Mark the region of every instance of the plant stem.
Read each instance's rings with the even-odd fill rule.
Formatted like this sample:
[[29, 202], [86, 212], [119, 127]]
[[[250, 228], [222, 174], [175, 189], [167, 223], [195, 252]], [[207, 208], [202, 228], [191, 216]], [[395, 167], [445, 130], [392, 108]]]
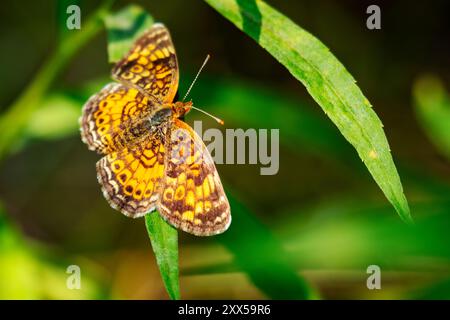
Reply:
[[102, 29], [102, 19], [109, 9], [114, 0], [105, 0], [99, 8], [89, 17], [80, 30], [73, 31], [58, 44], [57, 48], [40, 69], [32, 81], [24, 91], [7, 110], [0, 119], [0, 161], [4, 159], [20, 136], [22, 132], [33, 112], [39, 105], [43, 97], [63, 69], [71, 60], [78, 51]]

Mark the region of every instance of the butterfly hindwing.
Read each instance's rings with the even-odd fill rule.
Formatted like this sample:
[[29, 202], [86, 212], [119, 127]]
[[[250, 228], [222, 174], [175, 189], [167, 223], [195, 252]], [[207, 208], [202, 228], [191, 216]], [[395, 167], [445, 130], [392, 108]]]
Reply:
[[230, 207], [212, 158], [203, 142], [193, 129], [181, 120], [174, 119], [166, 138], [166, 153], [165, 172], [158, 206], [158, 210], [165, 220], [184, 231], [201, 236], [206, 236], [224, 232], [228, 227], [231, 221]]
[[101, 184], [103, 193], [111, 206], [126, 215], [134, 218], [142, 216], [154, 210], [159, 199], [159, 195], [164, 173], [164, 162], [165, 158], [164, 137], [165, 126], [161, 126], [149, 135], [148, 139], [143, 140], [131, 147], [128, 147], [118, 151], [113, 152], [104, 157], [97, 162], [97, 172], [99, 183]]

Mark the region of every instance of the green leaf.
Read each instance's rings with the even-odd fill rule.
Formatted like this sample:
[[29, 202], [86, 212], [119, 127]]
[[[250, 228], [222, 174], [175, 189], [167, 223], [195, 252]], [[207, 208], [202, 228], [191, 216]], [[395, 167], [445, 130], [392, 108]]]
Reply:
[[371, 174], [387, 198], [393, 205], [403, 220], [407, 222], [412, 222], [407, 201], [404, 195], [402, 185], [391, 155], [388, 143], [382, 128], [382, 123], [372, 109], [370, 103], [355, 83], [354, 79], [337, 59], [319, 40], [286, 17], [262, 1], [224, 0], [204, 0], [226, 18], [256, 41], [291, 72], [291, 74], [303, 84], [311, 95], [338, 128], [342, 134], [355, 148]]
[[[358, 165], [362, 168], [357, 157], [353, 154], [353, 150], [338, 132], [334, 126], [324, 118], [319, 116], [309, 108], [308, 104], [290, 96], [288, 92], [277, 90], [270, 87], [248, 82], [238, 78], [224, 78], [212, 77], [205, 74], [197, 80], [195, 91], [195, 101], [199, 103], [212, 113], [224, 119], [227, 124], [234, 127], [259, 128], [281, 128], [280, 142], [294, 152], [304, 153], [306, 151], [313, 153], [320, 157], [332, 157], [347, 165]], [[180, 86], [180, 91], [184, 92], [188, 89]]]
[[177, 230], [165, 222], [161, 217], [158, 212], [154, 212], [145, 216], [145, 222], [147, 231], [151, 240], [152, 246], [163, 281], [170, 298], [173, 299], [180, 299], [179, 278], [178, 255], [178, 235]]
[[135, 40], [153, 24], [153, 18], [147, 12], [137, 5], [130, 5], [116, 13], [106, 16], [104, 20], [108, 33], [108, 52], [109, 62], [117, 62], [130, 50]]
[[450, 99], [442, 83], [438, 78], [429, 75], [419, 78], [416, 82], [413, 89], [413, 94], [416, 114], [418, 121], [427, 135], [440, 152], [450, 159], [450, 133], [449, 129], [450, 117]]
[[63, 38], [56, 49], [38, 71], [31, 82], [22, 93], [13, 103], [0, 117], [0, 162], [16, 146], [18, 141], [21, 139], [27, 125], [36, 108], [38, 108], [43, 98], [59, 75], [80, 49], [90, 41], [93, 37], [99, 33], [102, 27], [102, 17], [106, 14], [113, 0], [104, 0], [99, 8], [89, 17], [85, 21], [81, 30], [73, 30], [70, 34]]
[[30, 136], [36, 138], [46, 139], [61, 138], [75, 133], [79, 129], [78, 120], [80, 113], [80, 101], [60, 92], [56, 94], [51, 94], [44, 98], [40, 107], [34, 111], [26, 128], [26, 133]]

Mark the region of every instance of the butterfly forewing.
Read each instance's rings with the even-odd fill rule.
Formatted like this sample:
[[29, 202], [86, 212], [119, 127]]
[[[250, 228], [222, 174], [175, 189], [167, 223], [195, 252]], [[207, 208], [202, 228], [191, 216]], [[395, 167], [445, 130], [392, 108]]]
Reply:
[[89, 149], [105, 154], [121, 149], [123, 147], [117, 143], [116, 136], [123, 134], [123, 132], [133, 126], [133, 124], [153, 113], [157, 106], [156, 101], [150, 97], [145, 96], [136, 89], [127, 87], [121, 84], [115, 83], [110, 83], [103, 88], [100, 92], [92, 96], [84, 106], [80, 120], [80, 126], [82, 141], [87, 144]]
[[174, 47], [168, 30], [164, 25], [157, 23], [152, 26], [152, 28], [139, 38], [131, 50], [122, 60], [117, 63], [112, 72], [113, 77], [119, 81], [127, 84], [140, 90], [145, 93], [154, 97], [162, 103], [172, 103], [178, 88], [178, 80], [179, 76], [177, 59]]

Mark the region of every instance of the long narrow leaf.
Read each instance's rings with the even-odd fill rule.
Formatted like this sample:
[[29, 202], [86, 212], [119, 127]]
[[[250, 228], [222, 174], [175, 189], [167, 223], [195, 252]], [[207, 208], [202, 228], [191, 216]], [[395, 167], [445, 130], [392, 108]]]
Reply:
[[393, 205], [403, 220], [408, 222], [412, 221], [407, 201], [404, 195], [402, 185], [391, 155], [388, 143], [382, 128], [382, 123], [372, 109], [370, 103], [355, 83], [354, 79], [337, 59], [319, 40], [286, 17], [262, 1], [254, 0], [204, 0], [210, 5], [240, 29], [255, 40], [291, 72], [294, 77], [301, 81], [311, 95], [337, 127], [343, 135], [355, 148], [375, 180], [387, 198]]
[[159, 213], [155, 212], [145, 216], [145, 222], [147, 231], [151, 240], [152, 246], [163, 281], [170, 298], [173, 299], [180, 299], [179, 278], [178, 253], [178, 234], [176, 229], [169, 225], [160, 217]]
[[153, 17], [150, 15], [140, 7], [136, 5], [130, 5], [116, 13], [106, 16], [104, 20], [108, 36], [108, 56], [109, 62], [117, 62], [129, 51], [135, 40], [153, 24]]
[[442, 83], [438, 78], [431, 76], [424, 76], [416, 81], [413, 89], [413, 93], [416, 115], [419, 123], [425, 132], [436, 147], [443, 154], [450, 158], [450, 133], [448, 129], [450, 120], [450, 99]]

